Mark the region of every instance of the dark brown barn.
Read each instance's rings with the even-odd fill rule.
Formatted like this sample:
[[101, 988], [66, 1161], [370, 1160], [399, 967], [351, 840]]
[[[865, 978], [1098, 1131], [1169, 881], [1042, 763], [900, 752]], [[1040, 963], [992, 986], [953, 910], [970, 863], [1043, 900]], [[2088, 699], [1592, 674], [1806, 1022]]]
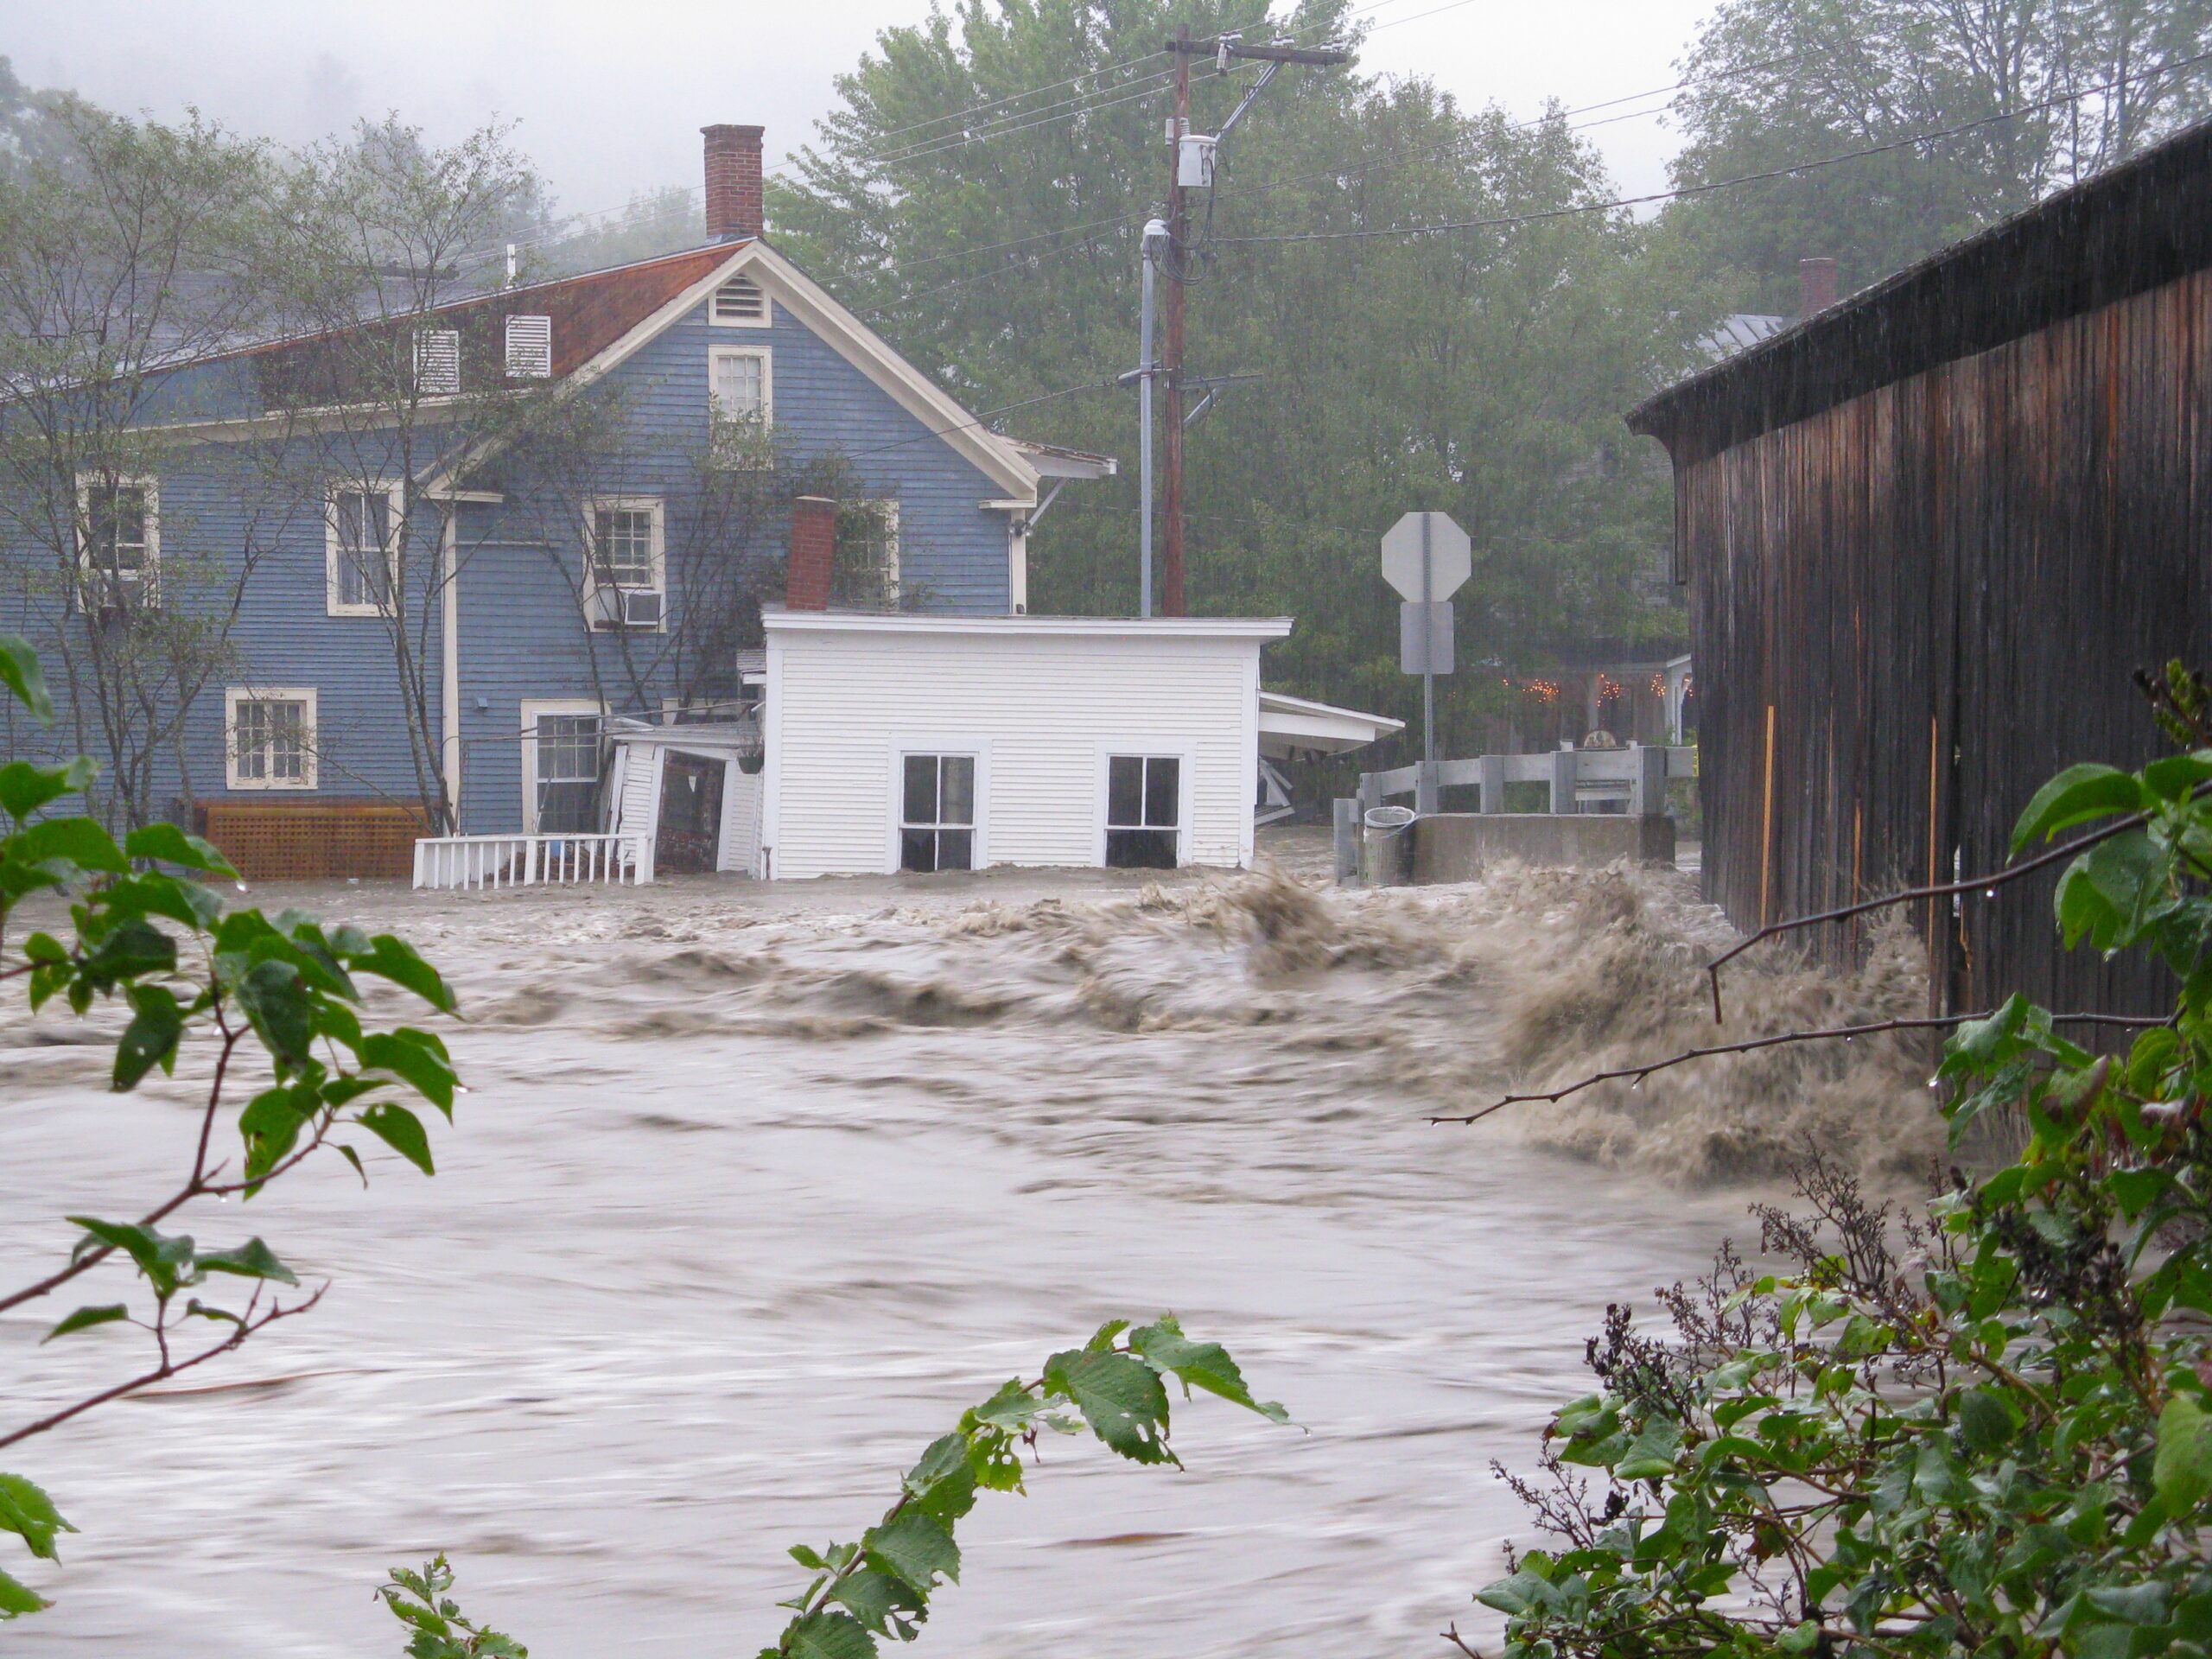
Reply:
[[[1690, 588], [1708, 893], [1744, 928], [1928, 880], [2001, 868], [2019, 810], [2050, 774], [2078, 759], [2138, 764], [2160, 747], [2130, 674], [2172, 657], [2212, 663], [2212, 124], [2198, 127], [1669, 390], [1633, 411], [1629, 424], [1664, 442], [1675, 464], [1677, 575]], [[2059, 1007], [2156, 1007], [2158, 981], [2146, 965], [2057, 951], [2049, 880], [2030, 880], [1987, 896], [1917, 904], [1912, 919], [1929, 937], [1933, 1001], [1955, 1011], [1984, 1006], [2015, 987]], [[1828, 948], [1847, 950], [1853, 936], [1829, 927]]]

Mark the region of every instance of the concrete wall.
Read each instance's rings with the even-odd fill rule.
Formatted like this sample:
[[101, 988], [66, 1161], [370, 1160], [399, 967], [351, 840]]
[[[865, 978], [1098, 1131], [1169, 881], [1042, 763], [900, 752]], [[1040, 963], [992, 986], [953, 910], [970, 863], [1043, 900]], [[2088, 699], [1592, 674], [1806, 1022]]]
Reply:
[[1672, 865], [1675, 851], [1674, 821], [1662, 815], [1649, 815], [1440, 814], [1418, 819], [1414, 826], [1414, 880], [1417, 885], [1474, 880], [1491, 861], [1510, 859], [1537, 867], [1599, 868], [1622, 860]]

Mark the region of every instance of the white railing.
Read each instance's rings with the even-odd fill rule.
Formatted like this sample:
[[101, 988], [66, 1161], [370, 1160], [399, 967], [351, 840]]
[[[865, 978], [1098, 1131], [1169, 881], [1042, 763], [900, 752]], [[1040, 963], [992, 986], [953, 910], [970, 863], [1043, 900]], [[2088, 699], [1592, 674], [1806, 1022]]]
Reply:
[[453, 889], [498, 888], [533, 885], [634, 884], [652, 880], [651, 861], [643, 855], [639, 836], [619, 834], [518, 835], [464, 836], [423, 838], [415, 842], [413, 885], [416, 888]]
[[[1626, 798], [1633, 813], [1661, 810], [1667, 780], [1696, 776], [1696, 750], [1690, 747], [1632, 745], [1616, 750], [1556, 750], [1438, 762], [1437, 786], [1486, 785], [1481, 810], [1503, 811], [1503, 784], [1519, 782], [1545, 783], [1549, 788], [1549, 812], [1573, 813], [1583, 801]], [[1417, 764], [1361, 775], [1359, 798], [1363, 807], [1380, 805], [1388, 795], [1418, 794], [1421, 766]]]

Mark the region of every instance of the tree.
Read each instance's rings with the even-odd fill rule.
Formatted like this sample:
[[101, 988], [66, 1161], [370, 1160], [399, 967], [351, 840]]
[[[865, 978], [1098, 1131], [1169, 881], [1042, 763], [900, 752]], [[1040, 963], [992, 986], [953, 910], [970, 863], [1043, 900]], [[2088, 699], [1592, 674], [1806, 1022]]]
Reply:
[[[1643, 264], [1645, 232], [1599, 207], [1612, 192], [1599, 158], [1555, 114], [1530, 125], [1462, 110], [1424, 81], [1374, 82], [1343, 71], [1288, 69], [1224, 144], [1217, 187], [1200, 194], [1188, 264], [1192, 372], [1251, 374], [1190, 431], [1188, 560], [1193, 609], [1295, 611], [1300, 635], [1270, 658], [1270, 677], [1311, 694], [1411, 714], [1418, 692], [1396, 671], [1397, 603], [1375, 570], [1376, 537], [1405, 509], [1446, 508], [1467, 524], [1484, 556], [1460, 604], [1461, 658], [1538, 665], [1561, 638], [1681, 635], [1681, 614], [1656, 581], [1669, 526], [1663, 477], [1618, 426], [1619, 413], [1691, 360], [1689, 339], [1704, 323]], [[782, 247], [974, 408], [1006, 409], [1021, 433], [1135, 460], [1135, 395], [1108, 385], [1137, 360], [1139, 238], [1165, 188], [1166, 37], [1177, 24], [1319, 41], [1354, 28], [1340, 0], [1319, 0], [1274, 22], [1249, 1], [968, 3], [893, 30], [838, 85], [842, 103], [769, 199], [771, 232]], [[1033, 544], [1033, 609], [1128, 613], [1138, 600], [1135, 466], [1061, 500]], [[1558, 213], [1567, 216], [1427, 237], [1294, 243], [1239, 239]], [[1206, 60], [1194, 72], [1194, 127], [1217, 129], [1252, 79], [1249, 65], [1220, 78]], [[1443, 686], [1446, 721], [1471, 721], [1497, 698], [1497, 675], [1467, 674]]]
[[[270, 410], [314, 412], [313, 464], [321, 476], [316, 499], [335, 550], [333, 601], [380, 623], [418, 800], [429, 824], [454, 832], [458, 760], [441, 725], [442, 627], [458, 582], [482, 543], [458, 534], [460, 499], [493, 467], [529, 473], [533, 447], [550, 458], [592, 455], [620, 416], [611, 391], [571, 396], [561, 381], [509, 375], [499, 310], [489, 303], [462, 315], [432, 315], [452, 302], [486, 296], [484, 260], [537, 214], [543, 192], [535, 175], [500, 130], [486, 128], [451, 146], [435, 149], [394, 118], [303, 151], [288, 169], [280, 210], [271, 215], [271, 255], [286, 329], [299, 342], [265, 356], [257, 371], [257, 395]], [[346, 772], [346, 733], [324, 731], [314, 739], [323, 764]], [[518, 510], [545, 514], [559, 510], [549, 495]]]
[[700, 246], [705, 240], [704, 215], [696, 192], [689, 187], [670, 186], [631, 198], [622, 209], [594, 223], [582, 218], [567, 219], [538, 251], [540, 261], [549, 274], [562, 275], [599, 270]]
[[300, 505], [289, 423], [282, 421], [251, 441], [198, 446], [195, 462], [218, 489], [159, 496], [153, 481], [190, 442], [176, 428], [230, 410], [178, 391], [192, 372], [270, 321], [272, 313], [258, 222], [276, 172], [268, 151], [195, 119], [176, 127], [117, 118], [67, 95], [47, 94], [19, 108], [0, 175], [0, 575], [17, 626], [31, 627], [66, 690], [67, 723], [59, 749], [10, 718], [10, 736], [46, 759], [92, 751], [105, 763], [90, 801], [109, 823], [135, 828], [163, 815], [165, 782], [193, 795], [182, 737], [209, 683], [236, 659], [231, 634], [245, 585]]
[[2212, 81], [2202, 60], [2212, 48], [2212, 4], [2204, 0], [1726, 0], [1707, 22], [1682, 67], [1688, 82], [1675, 107], [1687, 142], [1674, 167], [1674, 183], [1684, 188], [1836, 156], [1924, 134], [1958, 132], [1838, 165], [1679, 203], [1665, 217], [1711, 271], [1728, 274], [1738, 308], [1794, 314], [1799, 259], [1834, 256], [1846, 289], [1866, 285], [2129, 155], [2212, 109]]
[[[93, 766], [83, 758], [54, 767], [16, 760], [0, 769], [0, 983], [22, 987], [34, 1010], [58, 998], [80, 1016], [99, 1005], [123, 1004], [130, 1016], [115, 1047], [111, 1087], [130, 1091], [158, 1070], [205, 1077], [203, 1101], [175, 1187], [127, 1205], [128, 1216], [70, 1215], [70, 1248], [52, 1269], [0, 1297], [0, 1312], [43, 1303], [112, 1261], [130, 1266], [137, 1297], [79, 1306], [54, 1321], [44, 1340], [114, 1340], [122, 1327], [140, 1332], [147, 1353], [108, 1384], [25, 1421], [0, 1427], [0, 1450], [25, 1445], [100, 1406], [233, 1353], [276, 1323], [308, 1313], [328, 1287], [300, 1292], [297, 1275], [260, 1236], [213, 1249], [168, 1226], [196, 1206], [254, 1196], [325, 1150], [343, 1156], [367, 1179], [359, 1149], [378, 1141], [429, 1174], [434, 1157], [414, 1102], [426, 1102], [450, 1119], [457, 1083], [442, 1039], [417, 1027], [364, 1027], [360, 982], [381, 977], [445, 1014], [456, 1006], [443, 980], [401, 940], [289, 912], [229, 910], [202, 876], [236, 881], [236, 873], [213, 846], [165, 823], [140, 826], [118, 841], [95, 819], [55, 810], [92, 781]], [[36, 1558], [57, 1560], [59, 1535], [73, 1530], [44, 1489], [22, 1475], [0, 1472], [0, 1531], [16, 1535]], [[21, 636], [0, 634], [0, 693], [30, 718], [50, 721], [54, 713], [35, 651]], [[68, 925], [14, 937], [17, 909], [35, 896], [62, 901]], [[47, 1599], [0, 1569], [0, 1619], [40, 1611]]]

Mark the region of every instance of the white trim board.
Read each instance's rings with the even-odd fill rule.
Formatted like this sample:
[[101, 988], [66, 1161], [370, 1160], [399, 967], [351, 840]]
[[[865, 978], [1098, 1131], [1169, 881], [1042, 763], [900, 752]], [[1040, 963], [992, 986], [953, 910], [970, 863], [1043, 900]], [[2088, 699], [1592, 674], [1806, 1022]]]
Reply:
[[876, 632], [1000, 635], [1022, 637], [1057, 634], [1170, 639], [1281, 639], [1291, 634], [1294, 619], [1194, 617], [1151, 619], [793, 610], [773, 605], [763, 606], [763, 626], [772, 643], [777, 635], [813, 632]]

